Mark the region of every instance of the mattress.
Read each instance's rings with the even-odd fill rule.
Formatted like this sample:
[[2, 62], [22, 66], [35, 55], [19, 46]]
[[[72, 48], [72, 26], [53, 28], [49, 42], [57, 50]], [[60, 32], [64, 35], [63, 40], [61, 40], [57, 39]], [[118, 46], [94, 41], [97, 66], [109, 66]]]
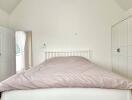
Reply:
[[13, 91], [5, 92], [2, 93], [2, 97], [1, 100], [132, 100], [131, 95], [131, 90], [122, 90], [108, 89], [104, 89], [88, 88], [56, 88], [52, 89], [46, 89], [30, 90], [17, 90]]

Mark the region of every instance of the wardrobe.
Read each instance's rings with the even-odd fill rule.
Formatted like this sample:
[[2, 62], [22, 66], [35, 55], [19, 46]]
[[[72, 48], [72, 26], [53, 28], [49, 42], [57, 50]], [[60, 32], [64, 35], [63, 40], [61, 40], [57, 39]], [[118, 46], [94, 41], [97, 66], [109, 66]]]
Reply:
[[112, 67], [113, 71], [122, 75], [131, 79], [132, 79], [132, 17], [129, 17], [125, 19], [112, 26]]
[[16, 49], [15, 44], [15, 31], [13, 29], [2, 27], [0, 27], [0, 81], [4, 80], [5, 79], [14, 74], [15, 74], [16, 71], [15, 68], [16, 63], [15, 62], [16, 60], [15, 59], [16, 55], [15, 50]]

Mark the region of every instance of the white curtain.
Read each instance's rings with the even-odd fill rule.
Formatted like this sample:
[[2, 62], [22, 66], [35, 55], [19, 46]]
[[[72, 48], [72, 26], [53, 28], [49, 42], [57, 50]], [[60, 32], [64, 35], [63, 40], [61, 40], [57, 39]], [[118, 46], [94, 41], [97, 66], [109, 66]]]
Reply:
[[16, 72], [21, 72], [19, 71], [25, 70], [25, 47], [26, 37], [26, 33], [23, 31], [17, 31], [16, 34]]

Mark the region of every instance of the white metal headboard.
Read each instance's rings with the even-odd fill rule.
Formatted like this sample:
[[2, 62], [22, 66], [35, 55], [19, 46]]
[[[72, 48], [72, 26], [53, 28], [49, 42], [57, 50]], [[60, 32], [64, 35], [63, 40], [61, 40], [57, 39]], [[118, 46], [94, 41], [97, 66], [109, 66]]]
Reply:
[[45, 60], [50, 59], [48, 58], [58, 57], [71, 56], [80, 56], [84, 57], [88, 59], [91, 59], [92, 58], [92, 54], [91, 50], [51, 50], [53, 51], [49, 50], [46, 50], [45, 53]]

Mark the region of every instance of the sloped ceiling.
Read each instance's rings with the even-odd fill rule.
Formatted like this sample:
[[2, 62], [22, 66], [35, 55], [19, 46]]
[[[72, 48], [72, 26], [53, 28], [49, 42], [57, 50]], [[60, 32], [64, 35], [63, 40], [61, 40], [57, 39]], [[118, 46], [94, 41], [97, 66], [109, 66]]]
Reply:
[[116, 1], [122, 9], [127, 10], [131, 8], [132, 8], [132, 0], [116, 0]]
[[[6, 12], [9, 13], [11, 13], [22, 0], [0, 0], [0, 9], [1, 9]], [[132, 0], [115, 0], [122, 9], [127, 10], [131, 8], [132, 8]]]
[[9, 13], [11, 13], [16, 7], [20, 2], [22, 0], [0, 0], [0, 9], [1, 9], [6, 12]]

